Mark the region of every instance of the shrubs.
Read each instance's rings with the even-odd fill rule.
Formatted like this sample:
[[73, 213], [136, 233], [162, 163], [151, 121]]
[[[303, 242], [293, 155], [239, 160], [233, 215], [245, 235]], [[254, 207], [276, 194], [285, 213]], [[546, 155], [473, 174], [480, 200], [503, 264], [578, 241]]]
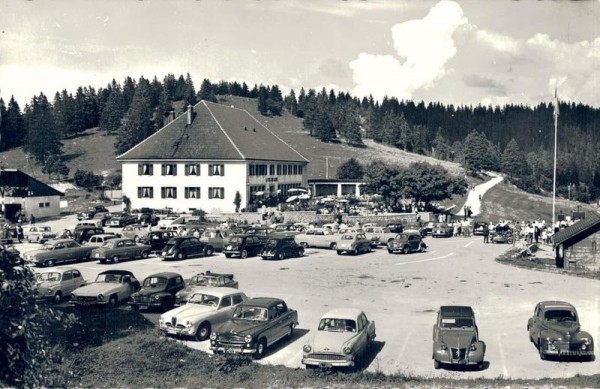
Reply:
[[80, 187], [82, 187], [91, 191], [96, 188], [101, 186], [103, 179], [102, 175], [97, 175], [90, 171], [78, 170], [75, 173], [74, 178], [75, 184]]

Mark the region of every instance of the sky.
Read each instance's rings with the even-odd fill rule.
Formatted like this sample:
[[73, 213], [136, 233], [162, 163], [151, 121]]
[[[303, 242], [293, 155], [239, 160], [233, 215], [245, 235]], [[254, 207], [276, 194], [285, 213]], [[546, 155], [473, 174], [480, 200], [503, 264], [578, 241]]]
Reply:
[[472, 0], [466, 1], [368, 0], [101, 0], [0, 0], [0, 95], [6, 102], [13, 95], [22, 107], [41, 92], [51, 97], [63, 88], [72, 93], [80, 86], [105, 87], [113, 78], [121, 83], [126, 76], [162, 79], [167, 74], [190, 74], [198, 90], [203, 79], [245, 82], [249, 84], [279, 85], [284, 91], [314, 88], [349, 92], [354, 96], [372, 96], [379, 101], [386, 95], [401, 99], [459, 105], [537, 104], [552, 101], [556, 87], [560, 99], [600, 107], [600, 1], [546, 1]]

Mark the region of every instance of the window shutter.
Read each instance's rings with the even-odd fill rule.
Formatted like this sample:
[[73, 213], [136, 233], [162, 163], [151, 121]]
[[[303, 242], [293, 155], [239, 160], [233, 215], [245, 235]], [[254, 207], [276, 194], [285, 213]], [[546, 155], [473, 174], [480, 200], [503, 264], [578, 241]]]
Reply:
[[186, 164], [185, 167], [184, 172], [185, 176], [188, 176], [190, 172], [191, 166], [193, 165], [190, 165]]
[[211, 164], [209, 164], [209, 176], [212, 176], [213, 174], [213, 165]]
[[175, 177], [177, 174], [177, 164], [172, 165], [173, 168], [172, 173]]
[[166, 198], [166, 189], [165, 187], [161, 187], [161, 198], [164, 198], [162, 199]]
[[186, 187], [185, 186], [184, 193], [184, 198], [187, 198], [185, 199], [189, 198], [190, 190], [190, 188]]
[[173, 198], [175, 198], [176, 200], [177, 196], [177, 188], [175, 188], [177, 187], [173, 188]]
[[166, 166], [165, 164], [161, 164], [161, 175], [163, 175], [163, 177], [166, 173]]
[[153, 187], [148, 188], [149, 190], [149, 198], [153, 198]]
[[137, 190], [138, 194], [138, 198], [142, 198], [143, 197], [142, 192], [142, 187], [138, 187]]
[[220, 165], [221, 169], [220, 174], [222, 176], [224, 176], [224, 165]]
[[148, 166], [149, 170], [149, 174], [148, 172], [149, 175], [153, 175], [153, 166], [154, 166], [153, 164], [149, 164]]
[[138, 164], [138, 175], [142, 175], [143, 173], [143, 166], [142, 164]]

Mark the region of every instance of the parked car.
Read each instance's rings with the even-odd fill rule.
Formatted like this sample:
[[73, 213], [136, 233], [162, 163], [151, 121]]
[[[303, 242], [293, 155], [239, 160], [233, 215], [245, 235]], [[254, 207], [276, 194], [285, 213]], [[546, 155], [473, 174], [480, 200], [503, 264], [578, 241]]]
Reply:
[[266, 349], [285, 337], [291, 338], [298, 321], [298, 314], [296, 310], [290, 309], [282, 299], [262, 297], [250, 299], [237, 306], [234, 310], [232, 316], [219, 329], [212, 332], [210, 336], [211, 342], [210, 349], [215, 353], [227, 352], [251, 354], [257, 359], [261, 359], [266, 354]]
[[98, 234], [90, 237], [88, 241], [84, 244], [87, 246], [94, 247], [98, 247], [102, 246], [105, 242], [109, 240], [118, 238], [118, 236], [114, 234]]
[[275, 229], [270, 227], [262, 226], [258, 226], [260, 227], [249, 227], [244, 230], [243, 234], [251, 234], [257, 236], [264, 242], [266, 242], [271, 235], [275, 232]]
[[321, 317], [317, 331], [309, 342], [303, 346], [303, 354], [302, 363], [307, 367], [353, 367], [359, 365], [376, 336], [375, 322], [369, 321], [362, 310], [354, 308], [337, 308], [329, 311]]
[[401, 253], [406, 254], [417, 251], [422, 252], [426, 250], [427, 246], [423, 241], [421, 236], [419, 232], [416, 231], [412, 232], [403, 233], [396, 235], [393, 241], [389, 242], [387, 246], [388, 253]]
[[374, 226], [370, 227], [363, 227], [364, 232], [366, 236], [371, 242], [371, 247], [376, 247], [380, 245], [387, 245], [387, 243], [393, 240], [397, 234], [397, 233], [393, 231], [386, 227], [381, 227]]
[[96, 225], [101, 227], [105, 226], [108, 222], [110, 220], [111, 216], [109, 212], [99, 212], [94, 214], [94, 215], [90, 220], [96, 223]]
[[295, 241], [299, 244], [306, 248], [310, 247], [335, 249], [337, 246], [337, 240], [340, 236], [334, 232], [330, 229], [324, 228], [315, 228], [313, 229], [308, 229], [303, 233], [295, 236]]
[[132, 294], [129, 304], [134, 310], [160, 309], [163, 313], [173, 308], [175, 303], [175, 295], [185, 287], [185, 282], [180, 274], [171, 272], [161, 272], [146, 277], [143, 282], [139, 291]]
[[590, 360], [595, 360], [593, 338], [588, 332], [582, 331], [580, 327], [579, 317], [575, 307], [571, 303], [560, 301], [543, 301], [536, 305], [533, 316], [528, 320], [527, 329], [529, 333], [529, 338], [537, 347], [541, 359], [543, 360], [550, 356], [556, 357], [571, 356], [586, 358]]
[[270, 226], [273, 228], [273, 233], [277, 234], [288, 235], [294, 235], [302, 233], [307, 228], [301, 224], [295, 223], [282, 223], [280, 224], [274, 224]]
[[436, 322], [433, 327], [433, 352], [432, 357], [434, 361], [434, 368], [438, 369], [444, 365], [475, 365], [480, 371], [483, 367], [484, 358], [486, 347], [485, 343], [479, 339], [479, 335], [474, 313], [470, 306], [441, 306], [438, 312]]
[[186, 284], [185, 288], [177, 293], [175, 297], [175, 305], [180, 305], [186, 303], [190, 295], [199, 289], [206, 287], [225, 287], [238, 289], [239, 284], [234, 278], [234, 274], [228, 274], [214, 273], [210, 271], [205, 271], [207, 272], [197, 274], [190, 279]]
[[[25, 265], [25, 262], [21, 253], [17, 249], [12, 246], [0, 246], [0, 260], [3, 264], [7, 264], [12, 267]], [[0, 277], [2, 272], [0, 269]]]
[[156, 226], [160, 229], [166, 229], [170, 227], [173, 222], [174, 221], [179, 218], [179, 216], [174, 214], [172, 215], [163, 216], [158, 222]]
[[514, 237], [513, 232], [511, 227], [507, 225], [496, 225], [495, 228], [489, 231], [489, 239], [492, 243], [511, 244], [514, 242]]
[[229, 242], [229, 238], [233, 235], [233, 230], [229, 229], [206, 229], [200, 237], [200, 241], [204, 242], [213, 246], [216, 251], [222, 251], [225, 245]]
[[110, 219], [106, 224], [110, 227], [122, 227], [133, 224], [137, 223], [138, 220], [137, 217], [126, 212], [114, 212], [110, 214]]
[[124, 237], [130, 238], [137, 242], [146, 238], [150, 231], [147, 226], [144, 226], [140, 224], [133, 224], [135, 225], [130, 225], [123, 228], [121, 235]]
[[88, 227], [102, 227], [102, 222], [98, 220], [86, 219], [88, 220], [84, 220], [80, 221], [77, 223], [75, 228]]
[[244, 293], [232, 288], [209, 288], [211, 287], [194, 292], [186, 304], [171, 310], [160, 316], [159, 323], [159, 328], [166, 334], [191, 337], [198, 341], [202, 341], [208, 339], [213, 329], [217, 330], [219, 326], [231, 318], [233, 310], [242, 303], [248, 299]]
[[453, 235], [453, 227], [450, 225], [446, 223], [435, 223], [430, 234], [432, 238], [447, 237], [452, 237]]
[[282, 236], [272, 236], [263, 247], [259, 255], [265, 260], [272, 259], [282, 260], [286, 258], [297, 257], [302, 257], [304, 254], [304, 247], [296, 243], [293, 236], [284, 235]]
[[404, 227], [403, 223], [399, 222], [397, 222], [387, 223], [386, 228], [387, 228], [392, 232], [398, 233], [402, 233], [404, 229]]
[[88, 207], [87, 211], [80, 212], [77, 216], [78, 220], [84, 220], [93, 218], [97, 213], [109, 213], [108, 209], [105, 206], [101, 205], [95, 205], [97, 206], [92, 206]]
[[489, 222], [485, 221], [475, 221], [473, 225], [473, 235], [483, 235], [484, 231], [484, 226], [490, 225], [489, 224]]
[[73, 239], [77, 242], [81, 244], [88, 242], [91, 236], [98, 234], [104, 234], [105, 232], [103, 228], [99, 227], [89, 227], [76, 227], [73, 232]]
[[337, 242], [336, 250], [338, 255], [340, 255], [344, 253], [354, 255], [361, 253], [371, 252], [371, 240], [367, 239], [365, 233], [346, 233], [341, 236]]
[[56, 239], [44, 243], [40, 249], [26, 252], [22, 255], [26, 261], [31, 262], [37, 266], [52, 266], [69, 262], [74, 262], [88, 260], [94, 247], [84, 246], [70, 239]]
[[59, 269], [46, 271], [36, 274], [37, 283], [35, 286], [36, 293], [38, 298], [44, 300], [50, 300], [56, 303], [60, 303], [65, 297], [69, 297], [74, 290], [81, 287], [86, 283], [79, 270], [69, 267]]
[[154, 231], [149, 232], [147, 236], [143, 239], [138, 240], [143, 244], [151, 246], [151, 251], [162, 251], [166, 245], [168, 241], [177, 236], [176, 232], [168, 230], [160, 230]]
[[191, 224], [187, 224], [178, 228], [177, 233], [181, 236], [193, 236], [197, 238], [200, 238], [206, 229], [206, 225]]
[[421, 235], [424, 236], [431, 235], [431, 234], [436, 223], [432, 222], [428, 222], [423, 226], [421, 227], [420, 232], [421, 230]]
[[24, 239], [30, 242], [34, 242], [43, 243], [51, 239], [55, 239], [57, 236], [57, 234], [53, 232], [50, 226], [42, 225], [31, 225], [23, 227], [23, 231]]
[[125, 260], [130, 260], [138, 258], [144, 259], [148, 258], [151, 249], [151, 245], [140, 244], [136, 244], [133, 239], [127, 238], [115, 238], [107, 241], [101, 246], [92, 251], [91, 257], [98, 260], [102, 263], [110, 262], [115, 264]]
[[183, 260], [189, 257], [201, 255], [204, 256], [211, 256], [214, 252], [214, 248], [195, 237], [175, 237], [167, 242], [161, 253], [162, 260], [173, 259]]
[[225, 257], [230, 258], [233, 256], [238, 256], [243, 259], [248, 257], [257, 255], [260, 253], [266, 242], [259, 236], [252, 234], [237, 234], [230, 237], [230, 239], [223, 251]]
[[81, 287], [72, 292], [70, 303], [79, 306], [104, 305], [113, 308], [126, 301], [136, 292], [140, 289], [140, 283], [130, 271], [120, 270], [108, 270], [98, 274], [97, 278], [94, 282]]

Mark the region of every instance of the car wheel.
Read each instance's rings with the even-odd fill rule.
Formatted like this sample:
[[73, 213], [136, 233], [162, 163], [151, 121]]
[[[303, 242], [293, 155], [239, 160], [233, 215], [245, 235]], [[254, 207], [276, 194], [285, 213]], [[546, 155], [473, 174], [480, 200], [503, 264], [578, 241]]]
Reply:
[[184, 252], [180, 251], [177, 255], [177, 259], [180, 260], [184, 260], [186, 258], [186, 254]]
[[304, 256], [304, 248], [302, 247], [300, 247], [297, 252], [297, 257], [301, 257]]
[[543, 347], [542, 343], [540, 339], [538, 339], [538, 349], [541, 361], [542, 360], [546, 360], [546, 356], [543, 352]]
[[165, 312], [173, 308], [173, 303], [172, 299], [168, 298], [164, 298], [161, 303], [161, 311], [164, 312]]
[[404, 255], [405, 254], [409, 254], [410, 252], [410, 250], [408, 246], [404, 246], [402, 251]]
[[109, 299], [108, 306], [109, 308], [113, 308], [117, 307], [118, 303], [118, 297], [116, 295], [112, 295]]
[[57, 291], [55, 294], [53, 299], [54, 303], [58, 304], [61, 303], [63, 296], [61, 291]]
[[277, 260], [283, 260], [284, 258], [285, 257], [283, 252], [279, 252], [276, 257]]
[[231, 258], [232, 256], [232, 254], [224, 253], [226, 254], [224, 254], [226, 258]]
[[483, 370], [484, 366], [483, 360], [482, 362], [477, 363], [476, 367], [478, 371], [479, 370]]
[[242, 250], [240, 254], [240, 256], [243, 260], [244, 259], [248, 257], [248, 253], [247, 250]]
[[210, 323], [206, 322], [203, 322], [198, 328], [195, 335], [195, 340], [199, 341], [203, 341], [209, 338], [211, 332], [211, 328]]
[[101, 259], [98, 261], [102, 264], [105, 264], [106, 262], [106, 260], [105, 259]]
[[120, 260], [118, 256], [116, 255], [111, 258], [111, 262], [114, 264], [119, 263]]
[[308, 243], [304, 242], [301, 242], [300, 244], [302, 247], [307, 248], [309, 247]]
[[291, 324], [288, 329], [288, 331], [286, 335], [286, 339], [290, 340], [293, 336], [294, 331], [295, 327], [295, 325], [293, 324]]
[[387, 250], [389, 254], [393, 254], [393, 250], [389, 249]]
[[265, 353], [266, 353], [267, 343], [265, 338], [261, 338], [258, 344], [256, 351], [254, 355], [254, 358], [258, 360], [264, 357]]
[[212, 256], [214, 251], [214, 250], [211, 246], [207, 246], [204, 250], [204, 255], [207, 256]]
[[141, 256], [142, 259], [145, 259], [149, 257], [149, 252], [147, 251], [142, 251]]
[[140, 239], [139, 236], [135, 235], [133, 239], [134, 241], [134, 242], [138, 243]]
[[337, 248], [337, 244], [336, 242], [332, 242], [330, 245], [330, 249], [335, 250]]
[[434, 359], [434, 369], [440, 369], [441, 366], [439, 361], [438, 361]]
[[337, 255], [342, 255], [342, 251], [341, 250], [337, 250]]
[[51, 260], [47, 260], [44, 262], [44, 266], [47, 267], [53, 266], [54, 263], [53, 260], [49, 259]]
[[422, 252], [420, 253], [424, 252], [424, 246], [422, 243], [419, 247], [419, 252]]

